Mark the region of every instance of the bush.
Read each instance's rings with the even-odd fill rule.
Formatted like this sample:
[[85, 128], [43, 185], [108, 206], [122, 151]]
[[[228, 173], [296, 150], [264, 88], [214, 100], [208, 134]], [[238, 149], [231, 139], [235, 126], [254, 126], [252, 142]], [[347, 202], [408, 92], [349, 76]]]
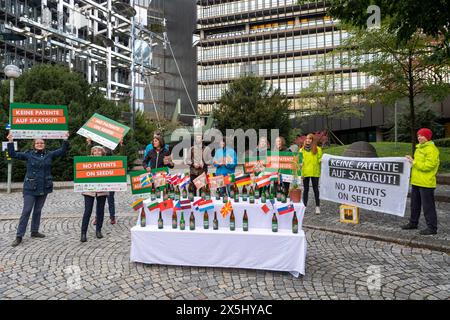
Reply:
[[433, 140], [434, 144], [438, 147], [450, 147], [450, 138], [441, 138], [443, 139], [439, 139]]

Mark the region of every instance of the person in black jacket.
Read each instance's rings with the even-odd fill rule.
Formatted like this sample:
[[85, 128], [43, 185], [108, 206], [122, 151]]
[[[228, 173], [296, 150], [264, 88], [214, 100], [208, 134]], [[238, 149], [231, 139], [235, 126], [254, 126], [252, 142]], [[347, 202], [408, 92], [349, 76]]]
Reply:
[[33, 143], [34, 150], [29, 150], [25, 152], [16, 152], [14, 149], [13, 136], [10, 132], [8, 136], [8, 152], [11, 157], [21, 160], [25, 160], [27, 169], [24, 181], [23, 189], [24, 205], [17, 231], [15, 240], [11, 246], [16, 246], [20, 244], [25, 233], [31, 212], [33, 210], [31, 226], [31, 237], [42, 238], [46, 236], [39, 232], [40, 221], [42, 209], [45, 203], [48, 194], [53, 191], [53, 179], [51, 171], [52, 160], [57, 157], [62, 156], [67, 152], [69, 146], [67, 134], [61, 148], [51, 151], [45, 149], [45, 141], [41, 139], [35, 139]]
[[153, 149], [150, 150], [146, 156], [143, 161], [143, 166], [149, 173], [152, 169], [166, 167], [173, 168], [174, 164], [171, 159], [171, 155], [169, 151], [164, 148], [165, 142], [164, 144], [164, 139], [160, 136], [155, 136], [153, 139]]

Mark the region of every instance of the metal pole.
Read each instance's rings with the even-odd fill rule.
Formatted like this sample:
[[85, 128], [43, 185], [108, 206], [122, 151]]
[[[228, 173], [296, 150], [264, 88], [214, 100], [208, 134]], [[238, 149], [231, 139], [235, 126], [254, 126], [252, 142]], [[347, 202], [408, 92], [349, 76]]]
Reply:
[[[7, 192], [8, 194], [11, 193], [12, 175], [12, 160], [10, 157], [7, 161]], [[14, 78], [10, 78], [10, 104], [13, 103], [14, 99]]]
[[[135, 40], [135, 19], [134, 15], [131, 19], [131, 89], [130, 96], [131, 94], [130, 100], [132, 117], [131, 118], [131, 126], [134, 131], [135, 128], [135, 70], [134, 72], [135, 64], [134, 58], [135, 52], [135, 48], [134, 44]], [[133, 8], [134, 4], [134, 1], [132, 0], [131, 1], [131, 5]]]
[[395, 143], [395, 147], [397, 147], [397, 128], [398, 130], [397, 125], [397, 101], [395, 102], [394, 111], [394, 127]]

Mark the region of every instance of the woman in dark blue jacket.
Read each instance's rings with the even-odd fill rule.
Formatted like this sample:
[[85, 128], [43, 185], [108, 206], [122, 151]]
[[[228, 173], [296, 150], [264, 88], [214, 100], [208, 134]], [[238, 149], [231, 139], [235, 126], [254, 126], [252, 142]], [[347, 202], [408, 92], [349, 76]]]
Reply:
[[53, 178], [51, 172], [52, 159], [64, 155], [68, 149], [68, 133], [63, 143], [61, 148], [51, 151], [45, 149], [45, 141], [41, 139], [35, 139], [33, 143], [34, 150], [29, 150], [25, 152], [15, 152], [12, 134], [8, 134], [8, 153], [13, 158], [26, 161], [26, 167], [27, 169], [23, 187], [24, 206], [18, 227], [15, 240], [11, 246], [16, 246], [20, 244], [25, 233], [31, 212], [33, 210], [31, 226], [31, 237], [42, 238], [46, 236], [39, 232], [40, 220], [41, 214], [47, 195], [53, 191]]

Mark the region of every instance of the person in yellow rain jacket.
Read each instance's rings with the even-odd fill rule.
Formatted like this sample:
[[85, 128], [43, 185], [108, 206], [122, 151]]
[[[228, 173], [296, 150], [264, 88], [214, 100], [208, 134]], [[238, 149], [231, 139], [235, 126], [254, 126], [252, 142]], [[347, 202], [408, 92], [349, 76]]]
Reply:
[[300, 151], [302, 154], [302, 174], [304, 189], [303, 200], [305, 207], [307, 206], [310, 180], [312, 183], [315, 199], [316, 208], [315, 209], [316, 214], [320, 214], [319, 184], [320, 170], [321, 168], [322, 150], [321, 148], [317, 146], [317, 142], [313, 134], [308, 134]]
[[413, 158], [410, 156], [406, 156], [407, 160], [412, 164], [411, 177], [411, 215], [409, 223], [401, 227], [405, 230], [417, 229], [422, 206], [424, 212], [427, 228], [421, 231], [420, 234], [425, 235], [433, 235], [437, 233], [437, 216], [435, 207], [434, 192], [436, 185], [436, 176], [440, 162], [438, 149], [431, 140], [432, 136], [432, 131], [426, 128], [422, 128], [417, 133], [418, 144]]

